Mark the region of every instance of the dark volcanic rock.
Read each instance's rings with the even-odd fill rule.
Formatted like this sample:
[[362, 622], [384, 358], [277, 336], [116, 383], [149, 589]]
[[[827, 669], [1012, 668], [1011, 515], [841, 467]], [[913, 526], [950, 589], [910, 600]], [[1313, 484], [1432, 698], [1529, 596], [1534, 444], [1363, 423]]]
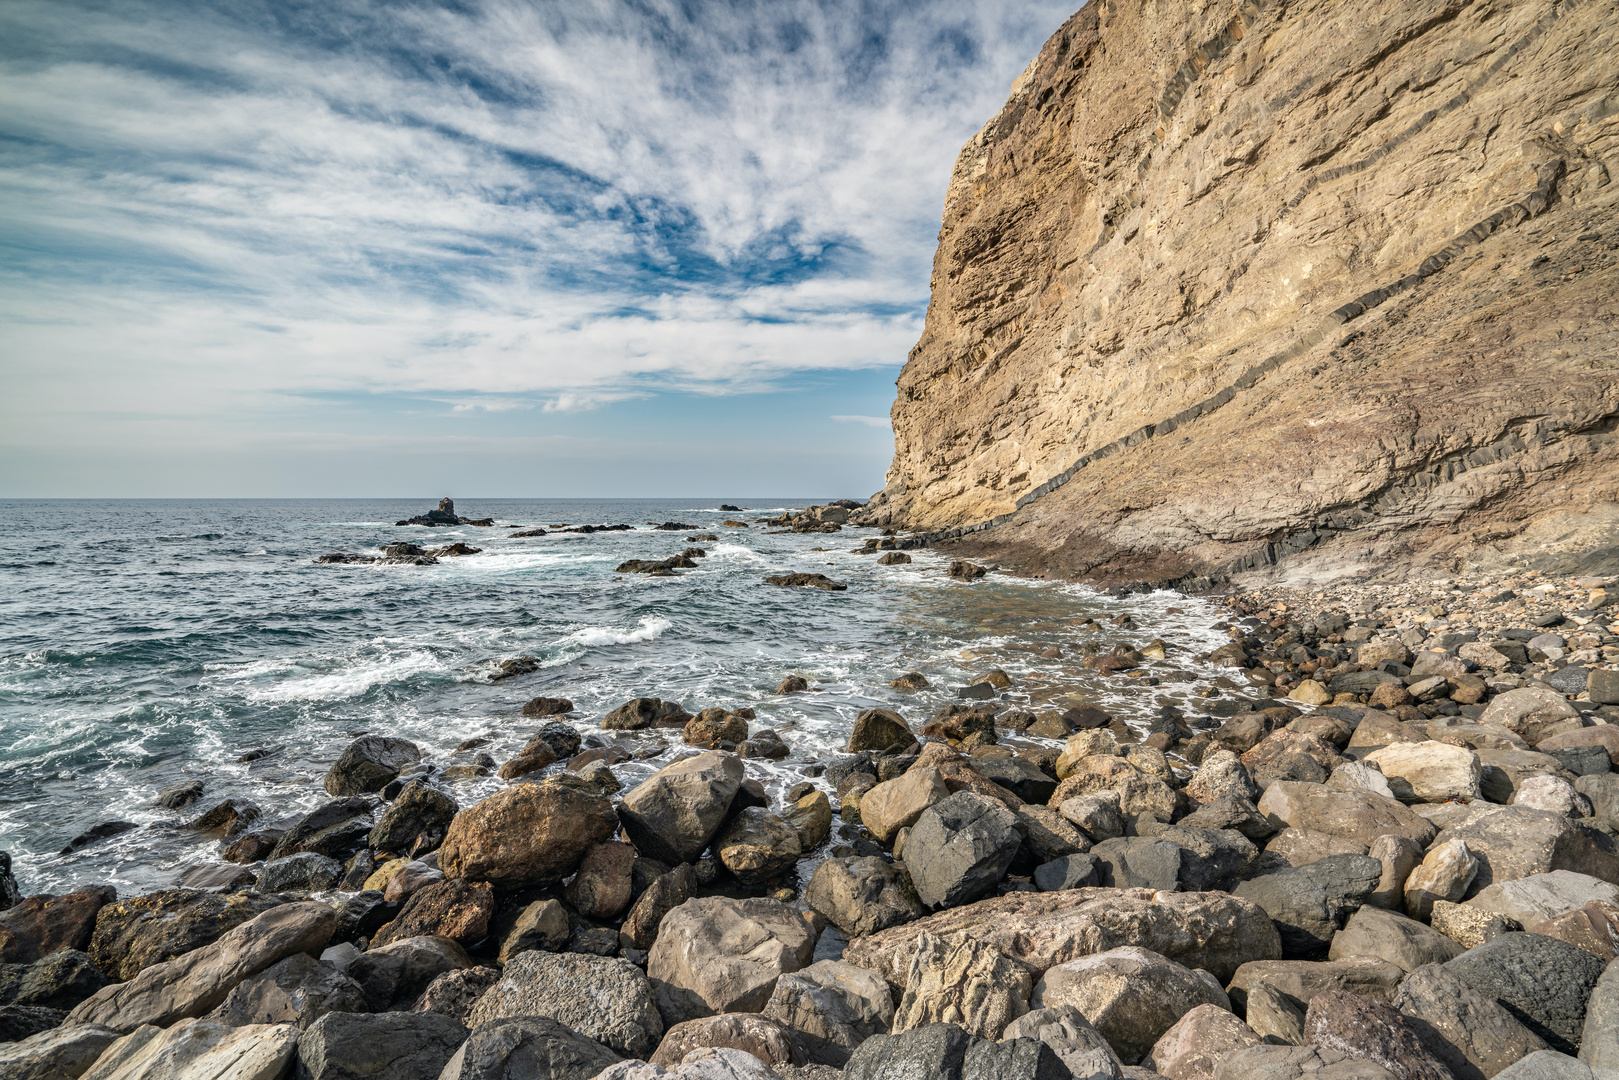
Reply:
[[372, 1080], [381, 1076], [391, 1080], [436, 1080], [448, 1061], [468, 1036], [467, 1028], [452, 1018], [433, 1012], [411, 1013], [391, 1012], [378, 1015], [332, 1012], [319, 1020], [298, 1039], [298, 1076], [310, 1080]]
[[59, 896], [44, 894], [28, 897], [0, 914], [0, 964], [29, 964], [60, 949], [89, 950], [97, 916], [103, 906], [116, 900], [116, 890], [111, 886], [96, 886]]
[[190, 889], [167, 889], [108, 904], [100, 909], [88, 952], [95, 965], [113, 980], [128, 981], [143, 969], [211, 943], [231, 929], [280, 904], [279, 900], [249, 892], [226, 896]]
[[354, 740], [342, 753], [327, 774], [324, 783], [327, 792], [335, 798], [360, 795], [381, 790], [403, 770], [421, 760], [420, 750], [415, 744], [403, 739], [367, 735]]
[[105, 986], [109, 980], [88, 955], [75, 949], [60, 949], [30, 964], [0, 964], [0, 1005], [39, 1007], [57, 1010], [69, 1010]]
[[1259, 904], [1276, 923], [1282, 939], [1284, 954], [1290, 958], [1317, 959], [1326, 955], [1333, 937], [1351, 913], [1357, 910], [1376, 889], [1382, 875], [1382, 863], [1363, 855], [1334, 855], [1294, 868], [1265, 874], [1238, 885], [1233, 894]]
[[415, 858], [437, 849], [442, 844], [446, 831], [459, 809], [455, 799], [420, 780], [411, 780], [368, 834], [367, 843], [373, 851]]
[[621, 1059], [610, 1049], [563, 1024], [544, 1016], [523, 1016], [492, 1021], [474, 1029], [461, 1051], [460, 1070], [455, 1080], [590, 1080]]
[[855, 1050], [844, 1069], [844, 1080], [962, 1080], [964, 1060], [970, 1047], [979, 1040], [957, 1025], [944, 1023], [932, 1023], [895, 1035], [876, 1035], [868, 1039]]
[[951, 907], [973, 900], [993, 889], [1008, 870], [1022, 843], [1015, 816], [1002, 805], [969, 791], [962, 791], [926, 809], [917, 820], [905, 845], [905, 857], [918, 897], [931, 907]]
[[370, 815], [375, 805], [374, 800], [363, 796], [352, 796], [331, 801], [306, 814], [280, 836], [267, 857], [268, 862], [306, 851], [314, 852], [343, 862], [365, 845], [366, 837], [372, 826]]
[[1443, 966], [1482, 994], [1496, 999], [1552, 1048], [1573, 1055], [1580, 1041], [1588, 999], [1605, 966], [1601, 960], [1575, 946], [1553, 938], [1523, 933], [1507, 933], [1475, 947]]
[[846, 591], [849, 586], [834, 581], [819, 573], [794, 573], [792, 574], [771, 576], [764, 579], [766, 584], [787, 587], [805, 587], [828, 591]]

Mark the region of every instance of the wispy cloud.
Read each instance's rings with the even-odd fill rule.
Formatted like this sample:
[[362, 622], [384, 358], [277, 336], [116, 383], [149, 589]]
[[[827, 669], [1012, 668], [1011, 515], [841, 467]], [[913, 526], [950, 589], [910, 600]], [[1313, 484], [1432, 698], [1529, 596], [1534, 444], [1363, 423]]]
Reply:
[[860, 415], [833, 415], [829, 418], [836, 422], [854, 423], [875, 428], [891, 428], [891, 420], [887, 417]]

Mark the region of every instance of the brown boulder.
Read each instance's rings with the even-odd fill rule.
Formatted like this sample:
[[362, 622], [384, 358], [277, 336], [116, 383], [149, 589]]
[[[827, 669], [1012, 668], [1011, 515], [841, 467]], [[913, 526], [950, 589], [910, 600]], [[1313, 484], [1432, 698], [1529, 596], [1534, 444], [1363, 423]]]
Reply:
[[471, 882], [460, 879], [451, 879], [422, 887], [410, 894], [396, 918], [379, 929], [372, 939], [372, 946], [381, 946], [405, 939], [422, 936], [445, 937], [465, 946], [473, 945], [486, 938], [494, 906], [493, 887], [486, 882]]
[[609, 799], [570, 788], [548, 784], [523, 784], [505, 789], [458, 813], [451, 823], [439, 852], [439, 865], [448, 877], [490, 882], [505, 887], [552, 884], [571, 874], [590, 847], [611, 837], [618, 823]]
[[225, 896], [189, 889], [167, 889], [108, 904], [100, 909], [88, 951], [98, 968], [117, 981], [127, 981], [144, 969], [211, 943], [236, 926], [279, 904], [281, 900], [251, 892]]
[[802, 1064], [803, 1056], [790, 1029], [778, 1021], [753, 1013], [725, 1013], [685, 1021], [669, 1027], [649, 1060], [652, 1065], [677, 1066], [695, 1049], [726, 1047], [746, 1052], [771, 1067]]
[[46, 894], [31, 896], [0, 913], [0, 963], [29, 964], [60, 949], [89, 950], [99, 910], [116, 900], [116, 889], [111, 886], [97, 886], [58, 896]]
[[1394, 1005], [1338, 990], [1329, 990], [1315, 996], [1309, 1003], [1304, 1026], [1305, 1037], [1318, 1049], [1334, 1051], [1352, 1059], [1373, 1061], [1403, 1080], [1454, 1080], [1449, 1068], [1424, 1046], [1414, 1026]]
[[852, 728], [846, 750], [851, 753], [867, 751], [881, 751], [897, 745], [904, 746], [914, 742], [915, 737], [899, 713], [887, 709], [873, 708], [865, 710], [858, 715]]
[[1291, 781], [1279, 781], [1269, 787], [1257, 806], [1278, 828], [1293, 827], [1313, 830], [1347, 838], [1367, 847], [1380, 836], [1390, 834], [1408, 837], [1421, 846], [1427, 846], [1438, 832], [1431, 823], [1398, 801], [1368, 792], [1333, 789], [1322, 784]]
[[632, 868], [636, 856], [634, 848], [622, 842], [605, 842], [592, 847], [583, 858], [577, 874], [564, 891], [567, 900], [581, 915], [591, 919], [611, 919], [621, 914], [630, 903], [632, 895]]

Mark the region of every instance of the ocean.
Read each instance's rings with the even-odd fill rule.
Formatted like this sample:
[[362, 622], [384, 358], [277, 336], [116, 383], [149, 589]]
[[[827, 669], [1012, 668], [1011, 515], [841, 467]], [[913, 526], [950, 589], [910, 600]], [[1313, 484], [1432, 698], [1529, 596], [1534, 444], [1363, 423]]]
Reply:
[[[408, 738], [437, 764], [461, 763], [456, 745], [479, 736], [497, 762], [509, 758], [541, 723], [518, 714], [532, 696], [568, 697], [581, 733], [629, 741], [644, 758], [614, 767], [626, 789], [685, 751], [678, 731], [608, 733], [595, 726], [608, 710], [638, 695], [678, 701], [692, 713], [709, 706], [756, 709], [755, 728], [773, 726], [792, 750], [784, 761], [746, 760], [773, 797], [839, 755], [856, 714], [874, 705], [898, 709], [916, 729], [964, 684], [997, 666], [1013, 679], [1000, 704], [1037, 711], [1085, 699], [1140, 728], [1167, 703], [1198, 716], [1219, 673], [1194, 659], [1227, 641], [1211, 603], [1166, 591], [1113, 598], [1079, 586], [992, 575], [969, 584], [947, 578], [948, 559], [922, 548], [908, 565], [879, 566], [875, 555], [853, 553], [875, 530], [780, 535], [753, 520], [824, 500], [727, 498], [744, 512], [720, 511], [720, 500], [456, 500], [462, 517], [494, 517], [500, 527], [397, 527], [395, 521], [433, 509], [438, 500], [28, 500], [0, 506], [0, 841], [26, 895], [106, 882], [127, 895], [166, 886], [188, 865], [218, 862], [217, 842], [169, 827], [230, 796], [262, 807], [264, 825], [287, 821], [327, 799], [320, 780], [342, 749], [361, 732]], [[430, 547], [460, 541], [483, 550], [431, 566], [317, 564], [326, 552], [369, 553], [401, 539]], [[1170, 649], [1131, 678], [1086, 670], [1076, 649], [1087, 642], [1144, 644], [1160, 637]], [[667, 578], [614, 573], [624, 559], [663, 559], [693, 545], [707, 550], [697, 567]], [[819, 571], [849, 586], [845, 593], [767, 586], [767, 574]], [[158, 790], [194, 779], [205, 783], [204, 797], [183, 812], [155, 805]], [[511, 538], [519, 528], [628, 523], [634, 531]], [[61, 855], [70, 838], [109, 819], [140, 827]], [[465, 806], [505, 783], [490, 775], [446, 786]], [[500, 661], [526, 655], [539, 659], [538, 671], [494, 681]], [[921, 671], [933, 688], [905, 694], [887, 684], [905, 671]], [[790, 673], [807, 678], [811, 692], [778, 696], [775, 688]], [[693, 531], [654, 532], [649, 523], [689, 523]], [[687, 543], [699, 531], [719, 539]]]

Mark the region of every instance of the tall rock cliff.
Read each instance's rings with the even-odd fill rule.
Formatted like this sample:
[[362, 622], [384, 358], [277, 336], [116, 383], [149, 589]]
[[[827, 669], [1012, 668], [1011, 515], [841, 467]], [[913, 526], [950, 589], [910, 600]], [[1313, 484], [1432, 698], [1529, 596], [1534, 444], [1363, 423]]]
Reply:
[[947, 546], [1037, 572], [1110, 581], [1193, 582], [1240, 570], [1292, 575], [1478, 567], [1519, 559], [1569, 572], [1619, 566], [1619, 0], [1092, 0], [1057, 32], [1014, 85], [1006, 106], [961, 151], [946, 196], [926, 326], [897, 383], [894, 461], [868, 520], [932, 531]]

